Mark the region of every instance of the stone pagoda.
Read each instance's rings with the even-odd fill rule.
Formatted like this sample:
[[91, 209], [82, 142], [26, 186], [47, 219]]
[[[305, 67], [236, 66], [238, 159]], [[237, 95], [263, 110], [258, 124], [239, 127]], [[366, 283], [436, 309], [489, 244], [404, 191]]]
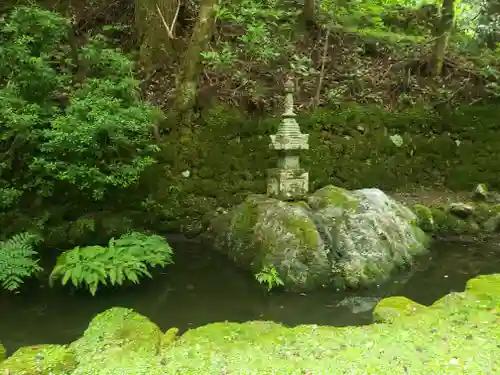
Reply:
[[268, 170], [267, 196], [288, 201], [301, 199], [308, 193], [309, 183], [308, 172], [300, 167], [300, 151], [309, 149], [308, 139], [310, 135], [301, 133], [299, 125], [295, 118], [293, 93], [294, 95], [294, 84], [291, 78], [285, 84], [285, 111], [282, 116], [282, 121], [277, 133], [271, 136], [271, 142], [270, 147], [278, 152], [278, 167]]

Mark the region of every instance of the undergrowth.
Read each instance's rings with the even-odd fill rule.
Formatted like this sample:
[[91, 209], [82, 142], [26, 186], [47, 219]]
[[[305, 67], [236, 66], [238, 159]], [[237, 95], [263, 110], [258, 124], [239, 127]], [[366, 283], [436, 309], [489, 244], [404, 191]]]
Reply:
[[[73, 20], [35, 6], [19, 6], [4, 16], [0, 25], [0, 211], [1, 240], [0, 255], [0, 281], [3, 289], [17, 290], [24, 279], [39, 271], [37, 250], [50, 247], [59, 240], [64, 244], [83, 245], [94, 232], [101, 230], [108, 239], [105, 221], [113, 224], [108, 215], [101, 221], [87, 212], [103, 212], [111, 200], [116, 203], [122, 200], [131, 206], [130, 191], [135, 189], [142, 173], [155, 163], [159, 148], [152, 138], [152, 130], [163, 115], [158, 109], [141, 99], [138, 82], [134, 77], [133, 62], [121, 51], [113, 46], [103, 33], [96, 33], [77, 44], [72, 37]], [[75, 285], [86, 283], [94, 294], [98, 284], [109, 279], [112, 284], [121, 284], [126, 278], [137, 283], [140, 276], [149, 275], [145, 265], [164, 265], [170, 262], [171, 249], [161, 238], [144, 236], [136, 233], [110, 242], [108, 248], [96, 247], [80, 248], [63, 256], [67, 261], [62, 276], [71, 277]], [[123, 227], [115, 226], [113, 232], [123, 234]], [[61, 264], [52, 275], [57, 278]], [[43, 247], [34, 248], [43, 241]]]
[[[269, 113], [280, 107], [282, 86], [286, 76], [293, 75], [300, 89], [298, 100], [301, 107], [336, 106], [348, 103], [376, 104], [392, 111], [417, 105], [453, 106], [465, 102], [479, 102], [500, 95], [496, 82], [500, 72], [498, 47], [484, 48], [484, 35], [498, 35], [494, 23], [479, 17], [484, 11], [485, 3], [456, 1], [457, 19], [445, 59], [443, 74], [438, 77], [429, 77], [427, 64], [432, 56], [441, 4], [430, 1], [417, 2], [404, 0], [385, 1], [377, 0], [360, 0], [353, 2], [326, 0], [319, 2], [314, 25], [305, 26], [300, 23], [302, 4], [298, 2], [281, 2], [274, 0], [239, 0], [221, 2], [218, 8], [214, 36], [208, 48], [202, 54], [204, 70], [200, 77], [199, 105], [204, 108], [212, 105], [214, 101], [241, 107], [255, 113]], [[167, 67], [168, 75], [159, 71], [147, 80], [148, 86], [145, 91], [150, 99], [162, 106], [168, 105], [170, 97], [174, 95], [175, 67]], [[184, 35], [186, 44], [189, 38]]]
[[5, 241], [0, 241], [0, 284], [2, 288], [11, 291], [15, 291], [21, 286], [25, 279], [43, 270], [38, 264], [38, 254], [34, 247], [42, 240], [38, 235], [30, 233], [20, 233], [12, 237]]
[[63, 253], [58, 257], [56, 265], [50, 275], [50, 285], [59, 278], [64, 286], [70, 281], [74, 287], [86, 287], [93, 296], [101, 285], [109, 285], [113, 286], [122, 285], [126, 280], [138, 284], [141, 277], [152, 277], [147, 267], [164, 266], [173, 263], [173, 254], [172, 250], [164, 238], [156, 235], [146, 235], [141, 233], [133, 232], [124, 235], [117, 239], [110, 239], [107, 247], [98, 246], [76, 247]]

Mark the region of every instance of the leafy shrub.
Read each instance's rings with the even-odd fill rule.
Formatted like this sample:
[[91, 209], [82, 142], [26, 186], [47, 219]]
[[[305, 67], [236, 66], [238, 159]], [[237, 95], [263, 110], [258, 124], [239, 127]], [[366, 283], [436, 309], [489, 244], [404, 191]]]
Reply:
[[31, 276], [42, 269], [38, 264], [38, 260], [34, 257], [38, 254], [33, 247], [40, 241], [40, 237], [31, 233], [20, 233], [5, 241], [0, 241], [0, 285], [5, 289], [11, 291], [17, 290], [23, 282], [23, 279]]
[[[0, 141], [0, 208], [10, 210], [0, 213], [0, 225], [7, 223], [12, 216], [43, 216], [50, 213], [44, 223], [49, 226], [60, 226], [60, 217], [75, 220], [92, 205], [95, 211], [101, 211], [103, 203], [116, 202], [119, 192], [135, 184], [144, 170], [154, 163], [158, 148], [151, 139], [151, 127], [163, 116], [157, 109], [141, 100], [138, 82], [133, 77], [133, 63], [120, 50], [110, 47], [103, 35], [94, 35], [83, 45], [71, 45], [67, 38], [72, 22], [59, 14], [36, 7], [17, 7], [7, 15], [0, 26]], [[8, 227], [3, 234], [17, 233], [20, 229]]]
[[163, 267], [173, 263], [173, 251], [163, 237], [156, 235], [147, 235], [133, 231], [116, 240], [112, 238], [109, 242], [107, 247], [98, 246], [76, 247], [63, 253], [58, 257], [57, 262], [50, 276], [50, 284], [53, 285], [54, 280], [61, 279], [62, 285], [66, 285], [70, 281], [76, 287], [86, 286], [94, 296], [100, 284], [122, 285], [127, 280], [138, 283], [140, 278], [144, 276], [151, 277], [147, 267], [159, 266]]

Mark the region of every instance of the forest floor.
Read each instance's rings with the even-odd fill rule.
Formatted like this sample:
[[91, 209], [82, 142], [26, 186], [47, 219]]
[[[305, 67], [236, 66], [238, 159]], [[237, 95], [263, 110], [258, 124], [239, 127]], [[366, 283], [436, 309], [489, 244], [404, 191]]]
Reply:
[[403, 188], [391, 193], [392, 197], [410, 207], [415, 204], [422, 204], [428, 206], [447, 204], [462, 202], [468, 202], [471, 198], [471, 192], [463, 191], [462, 192], [452, 191], [444, 188], [436, 189], [438, 188], [420, 187], [413, 187], [409, 188]]

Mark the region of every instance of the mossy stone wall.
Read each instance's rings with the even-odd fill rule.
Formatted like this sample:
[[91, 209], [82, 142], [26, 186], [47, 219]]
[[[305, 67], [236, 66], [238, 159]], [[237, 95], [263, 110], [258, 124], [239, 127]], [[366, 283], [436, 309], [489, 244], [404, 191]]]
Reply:
[[[300, 111], [297, 119], [303, 131], [310, 134], [310, 150], [304, 153], [303, 164], [310, 172], [311, 189], [317, 189], [330, 183], [345, 188], [377, 187], [389, 191], [411, 185], [445, 187], [454, 190], [471, 190], [479, 181], [493, 188], [500, 188], [500, 124], [497, 119], [500, 111], [496, 105], [467, 106], [439, 111], [430, 108], [414, 107], [395, 112], [376, 106], [345, 105], [340, 108], [320, 108], [308, 113]], [[240, 202], [248, 193], [264, 193], [266, 188], [266, 170], [276, 165], [275, 155], [269, 148], [269, 135], [275, 133], [279, 125], [280, 115], [258, 118], [243, 114], [235, 109], [217, 107], [203, 113], [197, 123], [189, 129], [173, 130], [164, 140], [160, 163], [143, 179], [151, 189], [151, 201], [160, 202], [153, 210], [160, 210], [165, 226], [175, 228], [180, 220], [183, 226], [190, 225], [210, 209]], [[395, 135], [401, 136], [404, 142], [399, 147], [390, 138]]]

